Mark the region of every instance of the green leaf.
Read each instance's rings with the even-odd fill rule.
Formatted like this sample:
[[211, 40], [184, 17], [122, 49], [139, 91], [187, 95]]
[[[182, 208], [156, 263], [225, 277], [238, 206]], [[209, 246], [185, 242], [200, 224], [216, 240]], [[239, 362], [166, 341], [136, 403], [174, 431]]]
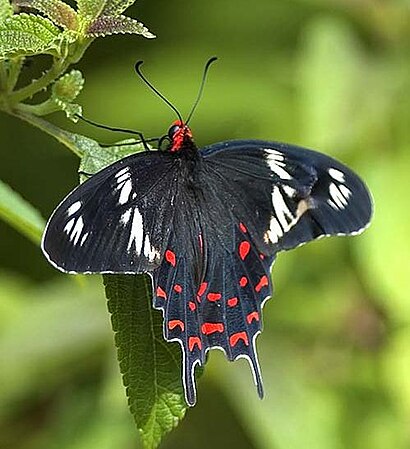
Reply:
[[9, 1], [10, 0], [0, 0], [0, 22], [1, 22], [8, 17], [12, 16], [13, 12], [13, 9]]
[[118, 358], [130, 409], [142, 437], [144, 448], [157, 448], [163, 436], [172, 430], [184, 416], [186, 409], [180, 377], [180, 363], [181, 355], [179, 346], [175, 343], [167, 343], [163, 338], [162, 333], [163, 323], [162, 314], [152, 308], [151, 300], [152, 296], [150, 279], [148, 275], [104, 275], [104, 281], [116, 344], [118, 349]]
[[77, 134], [72, 135], [73, 142], [80, 150], [83, 156], [80, 164], [79, 171], [84, 173], [93, 174], [99, 171], [103, 168], [124, 157], [144, 150], [143, 144], [135, 144], [134, 140], [130, 139], [119, 142], [118, 145], [114, 145], [102, 148], [96, 141]]
[[102, 12], [105, 6], [106, 6], [107, 0], [77, 0], [78, 9], [78, 13], [80, 17], [86, 19], [87, 21], [92, 20], [98, 17]]
[[87, 36], [94, 37], [102, 37], [114, 34], [123, 34], [127, 33], [134, 34], [140, 34], [147, 38], [155, 38], [155, 35], [150, 32], [141, 22], [126, 16], [120, 16], [116, 17], [110, 16], [101, 16], [90, 24], [86, 32]]
[[5, 19], [3, 22], [0, 22], [0, 57], [7, 57], [25, 55], [31, 55], [41, 53], [55, 53], [58, 48], [58, 38], [60, 31], [50, 20], [36, 15], [22, 13]]
[[78, 22], [77, 13], [67, 4], [60, 0], [14, 0], [14, 4], [21, 7], [26, 7], [34, 9], [40, 12], [49, 18], [54, 23], [66, 29], [73, 30], [77, 30], [78, 26]]
[[45, 224], [45, 221], [37, 210], [29, 203], [2, 181], [0, 181], [0, 217], [18, 231], [24, 235], [36, 244], [40, 243]]
[[107, 0], [106, 5], [103, 10], [101, 14], [108, 16], [116, 16], [120, 14], [133, 4], [134, 4], [136, 0]]
[[77, 70], [73, 70], [59, 78], [52, 86], [52, 101], [60, 107], [67, 115], [67, 117], [74, 121], [78, 121], [77, 115], [82, 115], [82, 108], [77, 104], [72, 103], [74, 99], [78, 96], [82, 89], [84, 84], [84, 79], [81, 72]]

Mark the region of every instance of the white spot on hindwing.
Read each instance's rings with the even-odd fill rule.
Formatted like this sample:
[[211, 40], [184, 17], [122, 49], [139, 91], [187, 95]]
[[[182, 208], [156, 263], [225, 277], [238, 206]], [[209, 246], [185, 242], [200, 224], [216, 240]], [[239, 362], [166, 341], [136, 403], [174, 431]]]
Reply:
[[81, 201], [75, 201], [67, 210], [68, 217], [72, 215], [80, 209], [82, 204]]
[[272, 149], [264, 149], [266, 155], [266, 159], [271, 171], [275, 173], [280, 178], [289, 180], [293, 178], [289, 174], [284, 168], [287, 165], [284, 161], [284, 157], [282, 153], [276, 150]]

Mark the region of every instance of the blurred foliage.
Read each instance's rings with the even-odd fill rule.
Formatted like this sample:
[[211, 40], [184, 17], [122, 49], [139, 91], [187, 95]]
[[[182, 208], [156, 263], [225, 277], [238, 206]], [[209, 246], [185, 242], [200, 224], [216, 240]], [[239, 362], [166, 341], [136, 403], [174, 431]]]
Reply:
[[[202, 102], [191, 124], [199, 145], [232, 138], [261, 138], [291, 142], [318, 149], [349, 163], [368, 183], [375, 197], [376, 210], [373, 225], [363, 236], [349, 239], [326, 239], [279, 256], [273, 271], [276, 295], [264, 308], [264, 331], [259, 338], [260, 360], [265, 382], [266, 398], [259, 402], [246, 361], [228, 364], [221, 353], [212, 352], [205, 373], [198, 383], [198, 404], [163, 444], [164, 448], [220, 447], [286, 449], [312, 448], [319, 449], [407, 449], [410, 445], [410, 303], [407, 298], [407, 281], [410, 277], [409, 242], [410, 230], [406, 194], [410, 144], [410, 14], [407, 1], [291, 0], [281, 1], [261, 0], [251, 6], [243, 0], [233, 2], [139, 1], [137, 9], [129, 8], [128, 15], [146, 21], [158, 37], [154, 42], [131, 38], [98, 40], [78, 66], [87, 82], [77, 101], [83, 107], [85, 115], [99, 122], [136, 129], [155, 136], [165, 132], [174, 115], [136, 80], [132, 67], [137, 59], [145, 59], [145, 74], [185, 113], [191, 106], [204, 62], [213, 54], [221, 58], [211, 71]], [[37, 247], [0, 222], [0, 447], [23, 449], [139, 448], [114, 359], [112, 339], [102, 288], [95, 277], [75, 278], [61, 275], [49, 267]], [[1, 152], [0, 177], [46, 215], [76, 183], [77, 159], [46, 135], [2, 113], [0, 120]], [[118, 139], [110, 133], [71, 122], [61, 113], [53, 116], [54, 124], [107, 143]], [[40, 75], [49, 62], [45, 59], [25, 68], [21, 83]]]

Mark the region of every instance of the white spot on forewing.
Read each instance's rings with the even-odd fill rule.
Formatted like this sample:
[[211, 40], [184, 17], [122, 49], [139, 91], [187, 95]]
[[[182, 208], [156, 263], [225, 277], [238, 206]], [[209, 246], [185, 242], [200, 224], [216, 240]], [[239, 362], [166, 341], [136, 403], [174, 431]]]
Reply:
[[287, 185], [283, 185], [282, 187], [284, 191], [287, 195], [290, 199], [291, 198], [295, 195], [296, 191], [295, 189]]
[[332, 200], [339, 209], [344, 209], [347, 204], [347, 201], [345, 197], [334, 182], [329, 185], [329, 192], [332, 199]]
[[128, 202], [132, 189], [132, 183], [130, 179], [128, 179], [122, 186], [118, 202], [120, 203], [118, 204], [124, 204]]
[[70, 233], [75, 221], [75, 218], [73, 218], [69, 220], [63, 230], [65, 232], [68, 234], [70, 234]]
[[289, 173], [282, 167], [286, 167], [286, 163], [282, 161], [284, 161], [284, 156], [278, 151], [271, 149], [265, 149], [266, 159], [271, 170], [278, 176], [282, 179], [288, 179], [286, 180], [292, 179]]
[[131, 216], [132, 210], [132, 208], [128, 209], [121, 215], [120, 222], [124, 225], [126, 225], [129, 221]]
[[144, 243], [144, 247], [143, 252], [145, 257], [151, 262], [152, 262], [160, 257], [160, 255], [159, 251], [152, 246], [150, 242], [148, 234], [145, 237]]
[[277, 243], [279, 239], [279, 238], [283, 236], [283, 231], [279, 223], [276, 218], [272, 215], [270, 222], [270, 228], [267, 232], [268, 237], [272, 244], [273, 243]]
[[80, 246], [83, 246], [84, 242], [85, 242], [89, 235], [88, 231], [87, 233], [84, 234], [80, 242]]
[[82, 204], [81, 201], [75, 201], [67, 210], [68, 217], [72, 215], [80, 209]]
[[293, 215], [290, 211], [287, 205], [284, 200], [283, 196], [278, 186], [274, 186], [272, 194], [272, 203], [274, 208], [275, 214], [284, 232], [288, 230], [289, 223], [294, 219]]
[[142, 246], [143, 240], [143, 221], [142, 216], [137, 208], [135, 206], [134, 210], [132, 222], [130, 231], [130, 235], [127, 250], [128, 248], [129, 251], [134, 241], [137, 254], [140, 254]]
[[343, 195], [344, 195], [347, 200], [349, 199], [352, 193], [350, 189], [344, 185], [339, 185], [339, 189]]
[[332, 200], [328, 199], [327, 198], [327, 202], [333, 209], [338, 210], [340, 209], [337, 206]]
[[79, 217], [78, 217], [74, 227], [71, 233], [70, 238], [70, 242], [71, 240], [75, 246], [78, 242], [82, 233], [82, 231], [84, 226], [84, 222], [81, 216]]
[[128, 177], [128, 173], [129, 169], [128, 167], [125, 167], [123, 168], [115, 174], [115, 176], [117, 179], [121, 177], [126, 174], [127, 174], [127, 178]]
[[345, 182], [345, 178], [344, 173], [336, 169], [332, 168], [331, 167], [328, 171], [329, 175], [334, 179], [339, 182], [343, 183]]

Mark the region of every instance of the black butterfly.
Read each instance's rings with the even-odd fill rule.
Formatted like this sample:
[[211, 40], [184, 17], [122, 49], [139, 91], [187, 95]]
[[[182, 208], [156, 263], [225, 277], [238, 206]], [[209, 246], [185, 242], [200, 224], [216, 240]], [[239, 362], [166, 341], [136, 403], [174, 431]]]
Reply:
[[328, 156], [303, 148], [281, 143], [258, 140], [225, 141], [198, 149], [193, 140], [190, 128], [181, 120], [177, 120], [169, 130], [170, 143], [165, 151], [148, 151], [129, 156], [100, 171], [70, 193], [55, 210], [48, 223], [42, 240], [42, 249], [49, 261], [59, 270], [70, 273], [149, 273], [153, 279], [154, 307], [164, 312], [164, 339], [181, 343], [183, 358], [183, 379], [186, 401], [191, 406], [196, 403], [195, 366], [205, 364], [207, 350], [217, 347], [223, 349], [230, 361], [244, 356], [250, 363], [259, 395], [263, 397], [263, 388], [256, 350], [256, 338], [261, 330], [261, 313], [264, 302], [273, 294], [270, 271], [277, 253], [324, 236], [358, 234], [368, 226], [372, 213], [372, 202], [369, 192], [361, 179], [346, 166]]

